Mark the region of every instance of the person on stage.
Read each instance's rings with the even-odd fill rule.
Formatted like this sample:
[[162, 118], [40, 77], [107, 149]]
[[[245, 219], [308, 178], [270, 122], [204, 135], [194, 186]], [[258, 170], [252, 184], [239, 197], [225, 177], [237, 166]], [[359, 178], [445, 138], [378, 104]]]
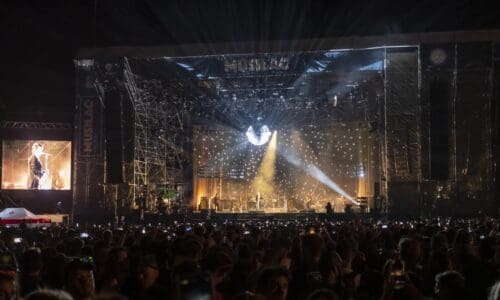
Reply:
[[157, 209], [159, 214], [162, 215], [165, 213], [165, 208], [163, 198], [161, 194], [158, 194], [156, 198]]
[[220, 200], [218, 196], [218, 194], [217, 194], [212, 198], [212, 202], [214, 206], [215, 211], [219, 211], [220, 205], [220, 201], [218, 200]]
[[330, 216], [334, 214], [334, 210], [332, 205], [331, 202], [328, 202], [325, 208], [326, 210], [327, 215]]
[[32, 154], [29, 159], [29, 179], [28, 184], [30, 189], [40, 189], [40, 182], [45, 172], [42, 168], [42, 164], [41, 163], [40, 158], [43, 153], [43, 145], [39, 143], [34, 143], [32, 146]]

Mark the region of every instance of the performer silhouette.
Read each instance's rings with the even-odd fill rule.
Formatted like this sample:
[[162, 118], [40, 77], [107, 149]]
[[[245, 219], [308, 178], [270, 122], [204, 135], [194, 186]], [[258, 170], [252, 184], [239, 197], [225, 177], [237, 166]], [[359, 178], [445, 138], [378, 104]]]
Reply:
[[220, 200], [218, 196], [218, 194], [216, 194], [212, 199], [212, 204], [213, 202], [215, 211], [219, 211], [220, 205]]
[[34, 143], [32, 146], [32, 154], [29, 160], [29, 170], [30, 168], [29, 177], [29, 188], [34, 189], [40, 189], [40, 181], [42, 177], [45, 173], [42, 169], [42, 165], [40, 161], [40, 157], [43, 153], [43, 145], [39, 143]]

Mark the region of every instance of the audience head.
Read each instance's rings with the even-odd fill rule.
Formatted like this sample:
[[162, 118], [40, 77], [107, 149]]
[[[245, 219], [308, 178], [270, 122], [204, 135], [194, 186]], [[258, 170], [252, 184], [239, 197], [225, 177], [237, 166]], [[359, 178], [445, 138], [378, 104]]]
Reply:
[[156, 259], [154, 255], [146, 255], [141, 257], [139, 261], [138, 268], [137, 278], [139, 285], [142, 289], [148, 289], [156, 284], [160, 274], [159, 270], [159, 266]]
[[290, 278], [287, 270], [281, 267], [270, 266], [272, 267], [267, 267], [261, 270], [259, 276], [258, 274], [256, 291], [261, 294], [265, 296], [267, 300], [286, 300], [288, 293], [288, 287]]
[[41, 272], [43, 264], [40, 250], [36, 248], [34, 248], [26, 251], [23, 255], [21, 261], [21, 271], [22, 273], [31, 275], [34, 274], [38, 274]]
[[17, 299], [17, 295], [18, 289], [17, 284], [16, 275], [14, 272], [10, 271], [6, 271], [0, 270], [0, 300], [4, 300]]
[[318, 289], [320, 290], [316, 290], [309, 295], [307, 299], [308, 300], [340, 300], [336, 293], [328, 289]]
[[28, 300], [73, 300], [72, 296], [66, 292], [61, 290], [42, 289], [30, 293], [23, 299]]
[[435, 292], [437, 300], [452, 300], [465, 299], [465, 281], [463, 276], [459, 273], [455, 271], [447, 271], [436, 275], [436, 281]]
[[94, 296], [95, 289], [94, 276], [93, 271], [93, 267], [92, 263], [89, 258], [75, 258], [67, 264], [65, 272], [65, 290], [69, 292], [75, 299], [89, 299]]
[[399, 244], [400, 258], [405, 262], [405, 266], [409, 267], [410, 268], [417, 265], [420, 261], [421, 257], [421, 250], [419, 242], [417, 240], [409, 238], [404, 238], [400, 240]]
[[431, 239], [431, 251], [436, 252], [441, 252], [445, 253], [448, 251], [449, 247], [448, 239], [446, 235], [442, 232], [435, 234]]
[[6, 251], [1, 251], [0, 254], [0, 300], [16, 299], [18, 291], [17, 278], [18, 280], [18, 273], [17, 275], [18, 268], [16, 259], [13, 253]]

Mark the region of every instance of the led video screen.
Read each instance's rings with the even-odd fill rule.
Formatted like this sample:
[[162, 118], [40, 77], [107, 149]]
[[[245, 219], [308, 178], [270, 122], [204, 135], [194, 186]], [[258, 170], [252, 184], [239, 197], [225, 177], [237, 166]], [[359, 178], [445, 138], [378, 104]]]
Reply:
[[2, 189], [21, 190], [71, 190], [71, 141], [29, 140], [7, 140], [3, 141], [2, 156]]

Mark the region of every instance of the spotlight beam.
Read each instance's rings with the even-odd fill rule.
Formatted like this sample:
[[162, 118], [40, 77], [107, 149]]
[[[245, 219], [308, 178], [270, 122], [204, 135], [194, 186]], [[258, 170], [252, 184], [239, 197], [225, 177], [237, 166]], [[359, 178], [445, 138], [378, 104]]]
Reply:
[[309, 164], [303, 161], [294, 151], [290, 149], [286, 149], [285, 151], [279, 151], [280, 155], [282, 156], [289, 162], [293, 165], [301, 169], [334, 191], [343, 196], [355, 205], [359, 205], [359, 202], [345, 192], [339, 185], [334, 182], [322, 171], [314, 164]]
[[275, 175], [275, 171], [277, 136], [276, 130], [272, 135], [269, 143], [256, 175], [252, 183], [252, 188], [257, 192], [265, 194], [269, 196], [275, 193], [274, 187]]

